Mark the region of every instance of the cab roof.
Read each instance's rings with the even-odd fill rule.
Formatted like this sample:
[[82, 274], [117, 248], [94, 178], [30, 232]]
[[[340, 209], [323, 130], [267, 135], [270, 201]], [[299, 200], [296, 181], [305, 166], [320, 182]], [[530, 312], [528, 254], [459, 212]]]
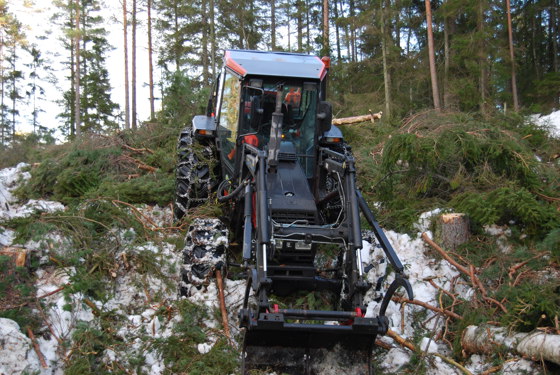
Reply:
[[255, 75], [304, 78], [309, 79], [323, 79], [326, 73], [325, 64], [316, 56], [301, 54], [281, 52], [269, 52], [245, 50], [225, 50], [225, 65], [243, 77], [247, 75]]

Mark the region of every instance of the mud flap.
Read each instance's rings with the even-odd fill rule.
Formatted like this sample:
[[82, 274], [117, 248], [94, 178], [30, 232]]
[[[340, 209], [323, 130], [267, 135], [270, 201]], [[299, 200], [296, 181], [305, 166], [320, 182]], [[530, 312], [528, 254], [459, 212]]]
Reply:
[[377, 334], [366, 334], [323, 332], [265, 330], [246, 330], [243, 343], [242, 360], [242, 374], [251, 374], [251, 370], [270, 371], [280, 374], [301, 375], [339, 374], [368, 375], [372, 374], [371, 361], [371, 354], [375, 340]]

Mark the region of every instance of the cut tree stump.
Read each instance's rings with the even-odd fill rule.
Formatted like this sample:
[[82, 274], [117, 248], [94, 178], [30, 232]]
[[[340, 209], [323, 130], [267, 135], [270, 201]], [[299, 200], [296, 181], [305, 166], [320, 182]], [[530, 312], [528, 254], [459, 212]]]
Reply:
[[518, 354], [529, 358], [535, 361], [540, 361], [545, 360], [560, 365], [560, 335], [554, 334], [548, 334], [542, 331], [537, 330], [530, 333], [523, 333], [509, 332], [504, 328], [470, 325], [464, 331], [461, 340], [461, 344], [464, 351], [470, 354], [475, 353], [483, 353], [490, 354], [502, 350], [505, 348]]
[[445, 249], [454, 251], [461, 245], [467, 242], [470, 236], [470, 230], [468, 218], [462, 213], [447, 213], [439, 216], [436, 222], [435, 235], [435, 240]]
[[5, 247], [0, 249], [0, 255], [8, 256], [8, 257], [12, 258], [13, 262], [16, 267], [24, 267], [26, 266], [27, 256], [28, 250], [24, 249], [25, 248], [13, 247]]

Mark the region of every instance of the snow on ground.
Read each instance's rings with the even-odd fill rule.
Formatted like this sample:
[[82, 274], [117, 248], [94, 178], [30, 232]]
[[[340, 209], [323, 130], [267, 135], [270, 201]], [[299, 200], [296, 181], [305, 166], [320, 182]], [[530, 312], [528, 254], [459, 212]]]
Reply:
[[[128, 366], [128, 359], [144, 357], [146, 362], [135, 371], [151, 375], [161, 375], [165, 369], [163, 358], [150, 344], [151, 339], [168, 337], [181, 317], [174, 313], [163, 319], [155, 313], [178, 299], [177, 286], [180, 279], [180, 266], [183, 255], [174, 245], [164, 242], [132, 245], [136, 235], [132, 229], [115, 232], [123, 245], [122, 251], [116, 252], [114, 262], [119, 266], [114, 275], [114, 288], [108, 291], [109, 299], [103, 302], [93, 301], [98, 309], [121, 316], [115, 324], [115, 331], [125, 345], [105, 350], [102, 361]], [[68, 355], [73, 332], [78, 321], [94, 326], [98, 325], [98, 320], [84, 303], [84, 295], [72, 294], [66, 297], [56, 290], [68, 283], [75, 270], [70, 268], [43, 267], [36, 272], [37, 297], [56, 292], [43, 298], [44, 310], [36, 312], [43, 317], [44, 324], [41, 335], [37, 335], [37, 341], [49, 367], [43, 370], [29, 340], [13, 320], [0, 319], [0, 374], [36, 373], [42, 375], [63, 375], [64, 360]], [[431, 218], [441, 213], [439, 209], [421, 215], [416, 226], [418, 233], [414, 236], [387, 231], [386, 235], [402, 261], [414, 291], [415, 299], [437, 306], [438, 291], [428, 280], [446, 290], [451, 290], [467, 301], [473, 292], [466, 284], [457, 282], [458, 272], [444, 260], [436, 260], [420, 238], [420, 233], [429, 232]], [[426, 354], [427, 373], [438, 375], [459, 374], [459, 370], [429, 353], [437, 353], [450, 356], [450, 349], [446, 344], [435, 339], [444, 326], [446, 320], [418, 306], [408, 304], [402, 309], [400, 304], [390, 302], [387, 311], [391, 329], [406, 339], [420, 338], [420, 347]], [[29, 178], [29, 174], [23, 171], [26, 165], [21, 163], [18, 167], [0, 170], [0, 220], [15, 217], [30, 215], [35, 209], [46, 211], [65, 209], [59, 202], [31, 201], [19, 206], [12, 193], [19, 181]], [[365, 241], [361, 253], [368, 279], [375, 285], [380, 277], [385, 275], [387, 264], [382, 249], [373, 241]], [[233, 337], [240, 337], [236, 313], [242, 305], [246, 281], [225, 280], [225, 296], [230, 328]], [[43, 265], [47, 264], [50, 251], [65, 255], [73, 250], [72, 243], [58, 233], [49, 233], [42, 241], [29, 241], [25, 247], [38, 253]], [[388, 338], [381, 339], [394, 346], [379, 361], [384, 372], [398, 374], [404, 365], [410, 362], [412, 355], [409, 351], [398, 347]], [[191, 286], [188, 299], [194, 303], [214, 309], [219, 305], [216, 283], [198, 287]], [[155, 227], [170, 226], [171, 208], [139, 207], [139, 212], [150, 219]], [[503, 368], [503, 374], [535, 374], [541, 372], [534, 362], [512, 358]], [[472, 355], [465, 365], [474, 375], [491, 368], [490, 359], [480, 355]], [[377, 316], [383, 290], [371, 290], [366, 297], [367, 316]], [[153, 259], [154, 272], [139, 273], [131, 265], [133, 257]], [[15, 236], [13, 231], [0, 227], [0, 246], [11, 246]], [[206, 341], [197, 347], [202, 355], [210, 350], [218, 338], [210, 334]], [[221, 322], [211, 318], [205, 322], [209, 332], [220, 326]], [[383, 283], [385, 290], [395, 275], [390, 275]], [[325, 364], [337, 360], [333, 357], [326, 359]], [[489, 232], [496, 232], [499, 228], [488, 228]]]
[[549, 126], [551, 135], [557, 138], [560, 138], [560, 110], [552, 112], [548, 115], [542, 116], [538, 114], [530, 116], [531, 121], [535, 121], [538, 125]]
[[27, 217], [36, 212], [52, 212], [64, 210], [64, 206], [58, 202], [39, 200], [30, 200], [26, 203], [22, 205], [17, 205], [17, 199], [13, 194], [13, 190], [18, 186], [21, 181], [29, 179], [31, 176], [29, 172], [24, 171], [29, 165], [24, 163], [20, 163], [15, 167], [0, 170], [0, 220], [8, 220], [14, 218]]

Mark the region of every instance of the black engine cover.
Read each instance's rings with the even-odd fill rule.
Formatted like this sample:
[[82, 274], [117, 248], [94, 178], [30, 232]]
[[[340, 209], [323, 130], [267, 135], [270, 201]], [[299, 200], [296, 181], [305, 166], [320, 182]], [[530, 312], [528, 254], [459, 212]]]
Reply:
[[279, 158], [279, 163], [276, 172], [267, 174], [267, 180], [268, 196], [270, 200], [270, 210], [273, 220], [278, 223], [289, 224], [303, 220], [310, 224], [315, 224], [317, 220], [317, 209], [314, 197], [310, 189], [308, 181], [303, 169], [297, 159], [293, 144], [287, 142], [283, 142], [280, 149]]

